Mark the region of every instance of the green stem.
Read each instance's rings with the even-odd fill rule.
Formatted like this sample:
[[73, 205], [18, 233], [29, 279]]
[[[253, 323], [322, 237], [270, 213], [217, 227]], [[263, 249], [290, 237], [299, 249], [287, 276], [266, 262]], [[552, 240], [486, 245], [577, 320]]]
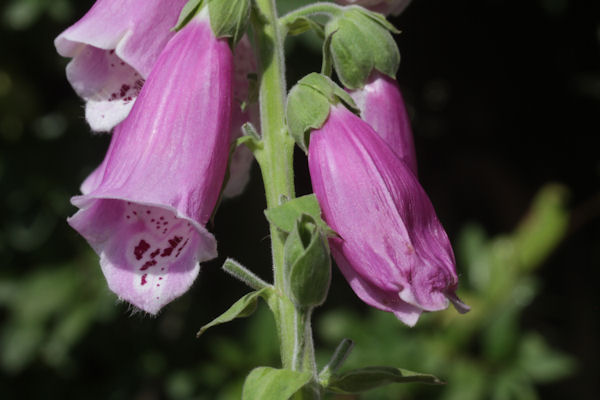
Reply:
[[330, 16], [335, 15], [339, 15], [343, 9], [343, 7], [332, 3], [324, 3], [316, 3], [305, 6], [292, 11], [287, 14], [283, 16], [279, 19], [281, 26], [286, 26], [292, 23], [299, 18], [312, 16], [317, 15], [326, 15]]
[[[283, 198], [293, 199], [295, 195], [293, 176], [293, 159], [294, 141], [288, 133], [285, 121], [286, 92], [283, 47], [283, 36], [278, 21], [274, 0], [256, 0], [252, 19], [259, 59], [259, 93], [262, 139], [262, 147], [254, 152], [261, 168], [268, 209], [278, 206]], [[316, 376], [309, 310], [297, 309], [285, 294], [284, 275], [284, 238], [275, 226], [271, 224], [270, 228], [274, 276], [274, 285], [279, 296], [270, 305], [274, 312], [281, 345], [281, 356], [283, 367], [288, 369], [310, 371]], [[310, 397], [303, 393], [296, 396], [297, 399], [318, 398], [318, 394]]]
[[[263, 177], [268, 208], [276, 207], [283, 196], [290, 199], [295, 197], [295, 193], [293, 177], [293, 155], [294, 143], [292, 138], [288, 135], [285, 120], [285, 106], [286, 92], [283, 47], [283, 39], [277, 21], [277, 17], [274, 0], [256, 0], [256, 12], [253, 18], [253, 27], [255, 32], [259, 58], [259, 94], [261, 125], [263, 148], [256, 153]], [[274, 262], [275, 288], [283, 289], [283, 240], [275, 229], [271, 226], [271, 236]]]

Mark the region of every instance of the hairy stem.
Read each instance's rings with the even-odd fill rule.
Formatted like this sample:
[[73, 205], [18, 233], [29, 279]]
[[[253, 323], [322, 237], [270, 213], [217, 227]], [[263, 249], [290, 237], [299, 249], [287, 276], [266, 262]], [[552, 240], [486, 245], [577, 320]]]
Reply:
[[341, 13], [344, 7], [331, 3], [327, 3], [324, 2], [320, 3], [316, 3], [305, 6], [292, 11], [285, 15], [280, 18], [280, 25], [285, 26], [299, 18], [308, 17], [318, 15], [337, 15]]
[[[293, 157], [294, 143], [287, 131], [285, 120], [286, 89], [285, 78], [285, 68], [283, 50], [283, 34], [278, 23], [275, 0], [255, 0], [252, 18], [252, 22], [259, 59], [259, 94], [262, 140], [262, 147], [255, 154], [261, 169], [268, 208], [277, 207], [283, 199], [293, 199], [295, 195], [293, 169]], [[310, 327], [310, 310], [299, 309], [285, 296], [284, 279], [284, 237], [272, 223], [270, 229], [273, 263], [274, 285], [279, 296], [270, 306], [274, 313], [279, 335], [282, 364], [284, 368], [296, 370], [311, 371], [316, 376], [312, 338]], [[317, 398], [300, 394], [294, 398], [300, 399]]]

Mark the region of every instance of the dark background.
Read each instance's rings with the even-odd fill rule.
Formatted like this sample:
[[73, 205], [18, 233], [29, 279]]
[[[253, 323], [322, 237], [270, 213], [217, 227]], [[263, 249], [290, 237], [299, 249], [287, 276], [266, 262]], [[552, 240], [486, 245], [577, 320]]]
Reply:
[[[101, 161], [109, 136], [91, 135], [83, 117], [83, 107], [63, 75], [66, 61], [56, 54], [52, 39], [87, 11], [92, 1], [4, 1], [0, 3], [0, 269], [0, 389], [3, 398], [234, 399], [245, 374], [256, 365], [278, 365], [277, 350], [267, 313], [212, 330], [199, 340], [194, 339], [195, 331], [249, 290], [218, 269], [226, 256], [236, 258], [266, 279], [270, 277], [269, 244], [261, 182], [256, 166], [246, 193], [221, 205], [212, 228], [219, 242], [219, 259], [206, 263], [192, 290], [154, 319], [134, 313], [107, 291], [95, 258], [82, 238], [67, 226], [64, 219], [76, 210], [68, 202], [85, 176]], [[537, 296], [517, 314], [518, 330], [536, 331], [556, 351], [570, 356], [572, 367], [561, 376], [532, 384], [538, 399], [599, 399], [598, 366], [600, 233], [600, 160], [598, 153], [600, 122], [600, 2], [592, 0], [415, 0], [402, 15], [391, 20], [402, 32], [397, 39], [403, 59], [397, 76], [412, 118], [421, 180], [453, 242], [458, 243], [466, 225], [475, 223], [491, 238], [511, 233], [523, 218], [536, 194], [546, 183], [561, 183], [568, 193], [569, 224], [565, 234], [535, 274]], [[353, 312], [359, 320], [373, 314], [358, 301], [336, 270], [329, 300], [315, 316], [317, 331], [335, 315]], [[311, 36], [289, 40], [288, 74], [291, 83], [321, 66]], [[378, 398], [451, 398], [439, 389], [380, 394]], [[297, 154], [297, 183], [300, 194], [311, 191], [303, 156]], [[488, 366], [476, 339], [464, 348], [473, 358]], [[488, 393], [472, 397], [486, 399], [535, 398]], [[407, 331], [409, 335], [425, 337], [431, 324]], [[317, 344], [330, 351], [335, 345], [316, 332]], [[288, 9], [290, 1], [279, 4]]]

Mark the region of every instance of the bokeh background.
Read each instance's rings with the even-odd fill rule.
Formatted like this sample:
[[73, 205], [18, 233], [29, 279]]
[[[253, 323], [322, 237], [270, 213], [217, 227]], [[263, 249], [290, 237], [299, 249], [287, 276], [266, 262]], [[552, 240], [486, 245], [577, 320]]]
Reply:
[[[448, 382], [445, 386], [396, 385], [346, 399], [424, 399], [469, 400], [600, 399], [599, 352], [600, 174], [600, 2], [593, 0], [414, 0], [403, 15], [392, 20], [403, 32], [397, 38], [403, 59], [398, 76], [413, 122], [421, 178], [455, 247], [461, 279], [460, 294], [474, 310], [461, 317], [453, 309], [424, 316], [415, 328], [408, 329], [388, 314], [369, 309], [356, 298], [336, 270], [328, 301], [314, 316], [319, 365], [324, 365], [338, 342], [346, 336], [357, 342], [346, 368], [386, 364], [435, 374]], [[219, 241], [220, 258], [204, 265], [200, 277], [189, 293], [168, 306], [156, 319], [134, 312], [108, 291], [94, 254], [64, 220], [76, 210], [69, 202], [83, 179], [101, 160], [110, 137], [90, 134], [83, 117], [83, 106], [63, 76], [67, 61], [56, 55], [52, 40], [91, 6], [91, 0], [1, 0], [0, 5], [0, 392], [3, 399], [238, 399], [244, 377], [255, 365], [279, 366], [278, 351], [272, 318], [263, 303], [252, 317], [211, 329], [197, 340], [195, 332], [249, 290], [219, 269], [225, 257], [234, 257], [266, 279], [270, 277], [268, 230], [262, 214], [264, 207], [261, 180], [256, 168], [245, 194], [222, 204], [211, 229]], [[317, 38], [307, 34], [288, 40], [290, 83], [321, 66]], [[297, 182], [300, 195], [311, 191], [304, 157], [297, 154]], [[282, 12], [307, 0], [278, 0]]]

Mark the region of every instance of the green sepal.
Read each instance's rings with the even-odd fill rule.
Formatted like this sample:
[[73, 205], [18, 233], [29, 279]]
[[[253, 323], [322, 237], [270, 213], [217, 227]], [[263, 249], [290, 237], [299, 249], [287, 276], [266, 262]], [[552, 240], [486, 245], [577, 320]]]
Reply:
[[[402, 32], [401, 31], [397, 29], [394, 25], [387, 20], [384, 14], [379, 13], [372, 11], [364, 9], [361, 9], [361, 13], [362, 12], [367, 16], [394, 34], [399, 34]], [[353, 6], [356, 7], [358, 6]]]
[[176, 25], [171, 30], [177, 31], [181, 30], [197, 13], [201, 7], [204, 0], [189, 0], [184, 6], [181, 11]]
[[397, 46], [390, 32], [396, 33], [398, 32], [382, 15], [368, 11], [360, 7], [348, 7], [341, 15], [333, 18], [326, 24], [325, 31], [326, 37], [332, 35], [330, 49], [335, 69], [340, 80], [345, 87], [352, 89], [361, 88], [367, 81], [371, 73], [375, 69], [394, 79], [400, 63], [400, 54]]
[[341, 88], [325, 75], [316, 73], [312, 73], [302, 78], [290, 91], [287, 99], [286, 110], [286, 114], [287, 122], [290, 133], [298, 145], [303, 151], [307, 152], [310, 132], [311, 129], [318, 129], [324, 124], [328, 117], [331, 105], [335, 105], [341, 102], [353, 112], [358, 112], [356, 105], [348, 93]]
[[334, 32], [324, 38], [324, 41], [322, 47], [322, 63], [321, 74], [331, 78], [333, 67], [333, 60], [331, 52], [331, 42]]
[[245, 32], [249, 21], [250, 11], [250, 0], [208, 0], [208, 6], [212, 30], [217, 38], [230, 37], [232, 42], [232, 48], [241, 38]]
[[242, 391], [242, 400], [287, 400], [311, 381], [312, 375], [309, 371], [302, 372], [285, 369], [277, 369], [269, 367], [257, 367], [250, 372], [244, 383]]
[[324, 38], [324, 26], [310, 18], [300, 17], [296, 19], [286, 27], [289, 35], [298, 35], [303, 33], [312, 29], [320, 38]]
[[306, 214], [302, 214], [297, 220], [294, 228], [287, 237], [284, 246], [284, 272], [286, 292], [295, 305], [300, 308], [311, 308], [321, 305], [326, 299], [331, 279], [331, 258], [326, 236], [318, 226], [314, 218]]
[[273, 290], [270, 286], [265, 288], [251, 292], [245, 295], [233, 304], [229, 309], [209, 323], [201, 327], [196, 336], [198, 337], [202, 335], [205, 331], [214, 326], [226, 323], [238, 318], [242, 318], [250, 316], [256, 310], [258, 299], [262, 297], [266, 301], [268, 301], [269, 297], [273, 295]]
[[353, 370], [339, 375], [335, 375], [330, 378], [328, 382], [321, 382], [326, 389], [331, 392], [341, 394], [355, 394], [386, 385], [396, 383], [409, 383], [414, 382], [439, 385], [445, 383], [438, 378], [429, 374], [424, 374], [392, 367], [378, 366], [374, 366]]
[[326, 233], [328, 237], [340, 236], [328, 226], [321, 218], [321, 210], [315, 195], [311, 194], [289, 200], [276, 207], [268, 209], [264, 211], [266, 217], [269, 222], [273, 224], [281, 231], [288, 234], [294, 230], [296, 225], [296, 221], [304, 214], [311, 216], [319, 227]]
[[258, 133], [255, 128], [250, 122], [245, 122], [241, 128], [244, 135], [236, 139], [235, 144], [236, 148], [241, 145], [246, 145], [254, 154], [257, 150], [261, 150], [264, 146], [259, 134]]

